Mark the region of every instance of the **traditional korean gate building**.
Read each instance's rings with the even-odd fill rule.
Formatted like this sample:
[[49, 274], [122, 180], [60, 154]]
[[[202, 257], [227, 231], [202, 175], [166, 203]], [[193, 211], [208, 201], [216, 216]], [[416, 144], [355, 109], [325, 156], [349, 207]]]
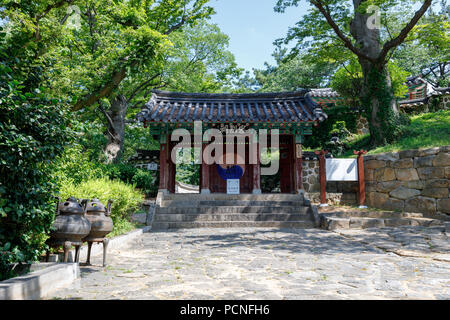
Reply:
[[[218, 129], [225, 133], [227, 130], [239, 128], [244, 130], [253, 129], [257, 132], [261, 129], [267, 129], [269, 136], [275, 129], [279, 130], [280, 155], [280, 185], [281, 193], [292, 194], [302, 193], [303, 188], [302, 177], [302, 144], [305, 135], [312, 135], [312, 128], [327, 118], [321, 107], [311, 97], [311, 92], [304, 90], [295, 92], [240, 94], [209, 94], [154, 91], [152, 98], [137, 116], [139, 121], [144, 122], [150, 129], [151, 134], [160, 141], [160, 180], [159, 191], [167, 194], [175, 192], [175, 181], [176, 165], [171, 159], [171, 154], [174, 147], [178, 142], [171, 142], [171, 135], [175, 129], [186, 129], [192, 134], [192, 141], [185, 147], [195, 147], [205, 149], [211, 141], [203, 137], [200, 145], [195, 145], [194, 130], [194, 122], [201, 121], [203, 133], [209, 129]], [[249, 141], [247, 141], [245, 163], [243, 167], [244, 174], [240, 180], [240, 193], [261, 194], [261, 167], [259, 159], [260, 150], [258, 141], [254, 141], [257, 147], [258, 161], [254, 164], [249, 163]], [[202, 161], [200, 172], [200, 189], [202, 194], [226, 193], [226, 181], [220, 175], [217, 164], [209, 165]], [[268, 140], [270, 147], [270, 136]]]

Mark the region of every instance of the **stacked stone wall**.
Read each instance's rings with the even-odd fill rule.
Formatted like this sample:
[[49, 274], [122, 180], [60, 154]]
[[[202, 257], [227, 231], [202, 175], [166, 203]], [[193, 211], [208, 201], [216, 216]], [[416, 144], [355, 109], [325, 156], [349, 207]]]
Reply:
[[449, 184], [450, 174], [450, 146], [446, 146], [427, 149], [408, 150], [397, 153], [389, 153], [366, 156], [365, 161], [366, 197], [368, 206], [388, 210], [423, 213], [428, 215], [441, 214], [450, 214]]

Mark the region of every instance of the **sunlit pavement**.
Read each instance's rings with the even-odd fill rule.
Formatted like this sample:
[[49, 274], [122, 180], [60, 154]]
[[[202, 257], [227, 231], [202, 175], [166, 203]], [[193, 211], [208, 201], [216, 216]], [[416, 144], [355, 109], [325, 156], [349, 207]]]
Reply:
[[251, 228], [229, 229], [199, 229], [149, 233], [145, 234], [125, 249], [109, 252], [109, 267], [101, 268], [101, 257], [94, 257], [94, 267], [82, 267], [82, 277], [71, 286], [52, 295], [48, 299], [251, 299], [450, 299], [450, 247], [448, 239], [442, 228], [399, 227], [395, 228], [355, 230], [333, 232], [316, 229], [259, 229]]

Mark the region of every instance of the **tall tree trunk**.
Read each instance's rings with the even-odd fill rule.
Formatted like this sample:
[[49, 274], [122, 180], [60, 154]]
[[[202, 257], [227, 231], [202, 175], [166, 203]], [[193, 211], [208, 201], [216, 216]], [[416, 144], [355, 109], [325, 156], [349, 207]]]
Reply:
[[371, 144], [375, 146], [387, 143], [387, 136], [384, 131], [389, 125], [389, 117], [398, 113], [392, 89], [390, 76], [387, 68], [386, 61], [378, 61], [382, 49], [380, 43], [380, 29], [368, 24], [369, 15], [360, 13], [356, 10], [364, 0], [354, 0], [355, 16], [351, 23], [350, 28], [351, 33], [356, 41], [356, 45], [364, 55], [372, 59], [370, 60], [360, 56], [358, 58], [362, 68], [363, 77], [363, 81], [361, 93], [361, 100], [365, 105], [370, 126]]
[[128, 101], [123, 95], [119, 95], [111, 101], [111, 105], [109, 110], [104, 113], [107, 118], [108, 141], [105, 150], [105, 154], [107, 158], [108, 163], [118, 162], [120, 159], [123, 151], [124, 139], [125, 123], [125, 119], [128, 108]]

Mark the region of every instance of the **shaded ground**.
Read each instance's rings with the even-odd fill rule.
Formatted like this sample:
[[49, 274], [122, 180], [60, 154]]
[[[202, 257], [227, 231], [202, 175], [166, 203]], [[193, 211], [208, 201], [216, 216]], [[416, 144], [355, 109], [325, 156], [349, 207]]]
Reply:
[[[111, 252], [108, 267], [82, 267], [82, 278], [68, 288], [60, 291], [48, 298], [85, 299], [450, 299], [450, 273], [449, 240], [441, 228], [402, 227], [393, 229], [345, 230], [342, 234], [316, 229], [303, 230], [257, 229], [250, 228], [234, 229], [199, 229], [145, 234], [127, 249]], [[101, 261], [99, 256], [92, 261], [99, 265]]]

